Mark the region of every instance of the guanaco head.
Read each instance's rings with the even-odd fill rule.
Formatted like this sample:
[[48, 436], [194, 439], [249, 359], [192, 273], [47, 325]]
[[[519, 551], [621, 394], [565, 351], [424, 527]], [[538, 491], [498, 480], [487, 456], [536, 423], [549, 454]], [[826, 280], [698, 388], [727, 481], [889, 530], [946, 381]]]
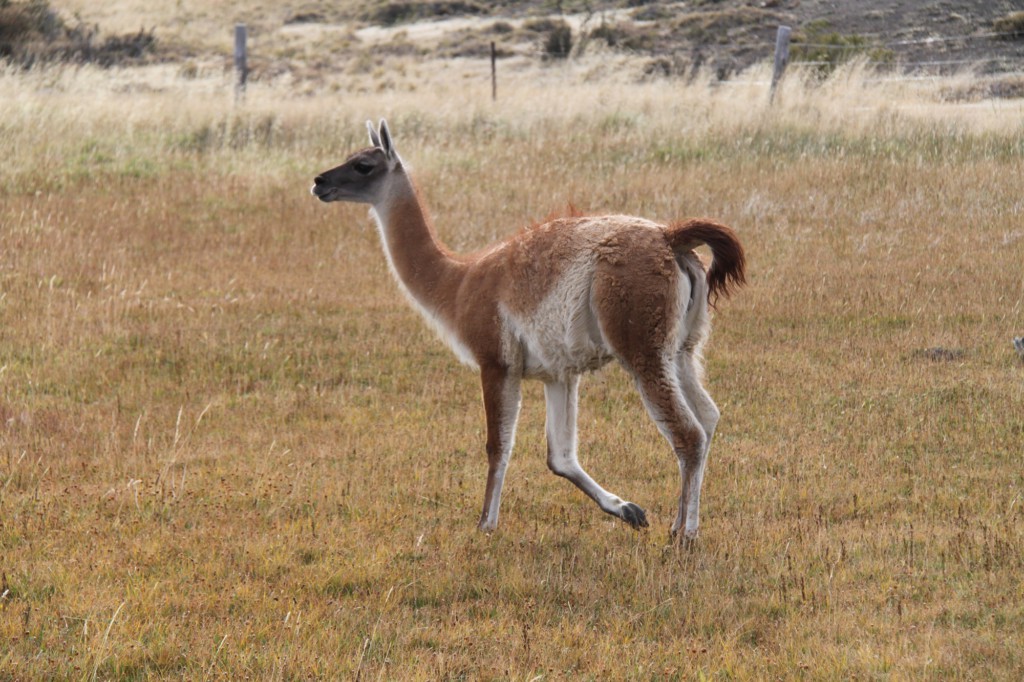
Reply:
[[393, 172], [402, 169], [402, 161], [395, 149], [386, 121], [381, 118], [379, 130], [375, 129], [371, 121], [366, 121], [372, 146], [354, 153], [341, 165], [317, 176], [311, 189], [311, 193], [323, 202], [344, 201], [367, 203], [374, 205], [384, 200], [387, 189], [387, 178]]

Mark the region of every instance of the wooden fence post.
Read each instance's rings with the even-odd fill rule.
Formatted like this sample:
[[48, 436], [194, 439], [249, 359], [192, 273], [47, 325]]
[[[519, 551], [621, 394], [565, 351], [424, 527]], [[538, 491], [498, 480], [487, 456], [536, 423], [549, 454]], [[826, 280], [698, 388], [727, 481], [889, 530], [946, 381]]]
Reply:
[[235, 31], [234, 58], [234, 63], [237, 76], [236, 89], [236, 100], [242, 98], [245, 93], [248, 72], [247, 65], [247, 50], [246, 46], [247, 38], [247, 28], [245, 24], [235, 24]]
[[492, 91], [492, 101], [496, 101], [497, 88], [496, 71], [496, 46], [494, 41], [491, 41], [490, 46], [491, 69]]
[[775, 50], [773, 74], [770, 89], [770, 95], [769, 104], [774, 101], [777, 86], [783, 75], [788, 64], [791, 27], [781, 25], [778, 27]]

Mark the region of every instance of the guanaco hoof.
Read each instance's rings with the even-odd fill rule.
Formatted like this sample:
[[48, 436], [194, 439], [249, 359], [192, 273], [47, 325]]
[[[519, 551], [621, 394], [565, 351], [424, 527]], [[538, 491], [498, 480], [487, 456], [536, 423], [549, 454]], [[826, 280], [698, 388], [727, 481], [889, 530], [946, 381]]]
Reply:
[[644, 510], [634, 503], [626, 502], [622, 508], [620, 518], [633, 528], [636, 529], [645, 528], [649, 526]]

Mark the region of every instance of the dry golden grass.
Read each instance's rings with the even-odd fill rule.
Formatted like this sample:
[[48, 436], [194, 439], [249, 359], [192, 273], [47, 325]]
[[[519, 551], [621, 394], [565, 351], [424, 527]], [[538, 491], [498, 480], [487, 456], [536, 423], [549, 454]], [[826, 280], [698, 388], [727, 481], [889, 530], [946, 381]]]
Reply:
[[[16, 679], [709, 679], [1015, 679], [1024, 671], [1024, 520], [1020, 458], [1024, 437], [1024, 369], [1009, 341], [1024, 332], [1024, 208], [1019, 187], [1024, 138], [1016, 108], [939, 105], [927, 89], [873, 82], [853, 68], [819, 90], [790, 79], [775, 110], [766, 111], [764, 85], [636, 84], [598, 60], [511, 73], [494, 106], [480, 65], [409, 65], [378, 93], [372, 76], [352, 76], [351, 95], [303, 97], [283, 84], [254, 84], [244, 106], [234, 107], [226, 77], [183, 78], [164, 66], [141, 72], [54, 71], [0, 76], [0, 139], [7, 153], [0, 178], [0, 677]], [[666, 543], [678, 485], [676, 467], [624, 374], [614, 366], [584, 381], [580, 419], [581, 456], [599, 481], [648, 509], [653, 530], [638, 534], [603, 514], [544, 466], [542, 391], [528, 385], [499, 531], [487, 537], [474, 529], [484, 484], [483, 427], [476, 380], [426, 331], [392, 283], [365, 208], [318, 204], [307, 194], [311, 178], [363, 143], [362, 119], [387, 114], [447, 242], [460, 249], [476, 247], [570, 202], [587, 211], [622, 211], [664, 220], [704, 214], [736, 226], [749, 252], [751, 284], [720, 309], [708, 355], [708, 385], [724, 411], [705, 486], [702, 539], [691, 552]]]

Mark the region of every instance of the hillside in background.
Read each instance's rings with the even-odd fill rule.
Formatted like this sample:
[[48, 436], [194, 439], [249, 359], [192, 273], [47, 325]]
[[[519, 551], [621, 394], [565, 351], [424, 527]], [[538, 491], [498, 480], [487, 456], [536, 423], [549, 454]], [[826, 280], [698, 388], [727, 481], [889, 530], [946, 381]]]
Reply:
[[[639, 0], [591, 1], [564, 0], [484, 2], [473, 0], [406, 0], [402, 2], [355, 1], [326, 4], [291, 0], [269, 6], [259, 0], [159, 3], [125, 0], [97, 3], [87, 0], [52, 0], [47, 18], [50, 38], [70, 35], [79, 48], [54, 51], [59, 58], [78, 59], [104, 53], [103, 63], [174, 61], [230, 65], [232, 25], [245, 22], [250, 30], [252, 79], [256, 80], [281, 76], [300, 81], [340, 68], [377, 65], [390, 58], [486, 58], [494, 41], [499, 58], [555, 60], [601, 50], [635, 56], [640, 75], [688, 76], [700, 68], [710, 68], [719, 79], [728, 79], [751, 64], [771, 58], [778, 25], [794, 27], [792, 60], [810, 62], [827, 74], [837, 62], [858, 57], [881, 69], [926, 74], [972, 70], [980, 74], [1024, 72], [1024, 2], [953, 0], [925, 4], [908, 0], [873, 0], [853, 3], [822, 0], [734, 0], [664, 3]], [[38, 9], [46, 2], [0, 3], [0, 23], [18, 6]], [[0, 37], [28, 36], [23, 26], [0, 28]], [[32, 37], [37, 52], [46, 30]], [[64, 26], [64, 33], [54, 29], [55, 22]]]

